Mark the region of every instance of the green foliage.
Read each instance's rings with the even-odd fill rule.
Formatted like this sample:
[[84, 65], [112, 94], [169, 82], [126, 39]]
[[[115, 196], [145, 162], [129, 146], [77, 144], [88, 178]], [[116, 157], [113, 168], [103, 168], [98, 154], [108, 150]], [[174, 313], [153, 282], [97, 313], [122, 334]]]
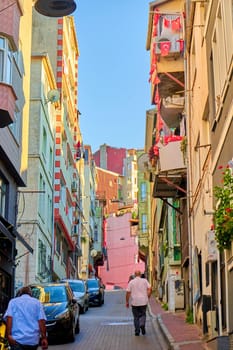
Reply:
[[231, 248], [231, 242], [233, 239], [233, 178], [231, 170], [228, 166], [223, 173], [222, 186], [214, 186], [214, 194], [217, 201], [217, 207], [215, 211], [214, 217], [215, 223], [216, 241], [220, 250], [227, 249]]
[[163, 303], [162, 306], [163, 309], [167, 311], [168, 309], [168, 304], [167, 303]]
[[193, 313], [192, 309], [188, 309], [186, 313], [186, 322], [190, 324], [193, 324], [194, 322], [193, 317]]

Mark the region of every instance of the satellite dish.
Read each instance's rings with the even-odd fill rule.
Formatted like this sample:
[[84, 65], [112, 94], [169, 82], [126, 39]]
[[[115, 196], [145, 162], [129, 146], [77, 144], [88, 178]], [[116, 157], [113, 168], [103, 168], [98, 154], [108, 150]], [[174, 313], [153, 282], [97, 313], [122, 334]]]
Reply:
[[75, 1], [71, 0], [36, 0], [35, 4], [35, 8], [37, 12], [45, 16], [52, 17], [61, 17], [70, 15], [71, 13], [75, 11], [76, 7]]
[[58, 90], [54, 89], [50, 90], [47, 94], [47, 103], [49, 102], [54, 103], [58, 101], [60, 97], [60, 94]]

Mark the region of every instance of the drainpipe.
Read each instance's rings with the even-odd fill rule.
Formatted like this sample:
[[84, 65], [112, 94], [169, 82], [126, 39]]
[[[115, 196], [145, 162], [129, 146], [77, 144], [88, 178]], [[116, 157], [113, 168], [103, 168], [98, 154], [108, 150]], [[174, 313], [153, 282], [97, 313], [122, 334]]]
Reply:
[[222, 317], [221, 300], [221, 279], [220, 258], [220, 253], [218, 248], [217, 253], [217, 267], [218, 285], [218, 323], [219, 333], [218, 331], [219, 336], [222, 336]]
[[[193, 220], [192, 215], [190, 212], [190, 201], [192, 197], [191, 194], [191, 190], [190, 177], [191, 171], [190, 166], [190, 162], [189, 141], [187, 144], [187, 154], [186, 158], [187, 168], [187, 209], [188, 227], [188, 231], [189, 253], [189, 306], [193, 313], [193, 317], [195, 321], [195, 309], [193, 303], [193, 278], [192, 274], [193, 266], [193, 233], [192, 235], [193, 229]], [[189, 80], [189, 76], [187, 66], [187, 54], [185, 50], [184, 63], [184, 67], [185, 89], [185, 111], [187, 123], [187, 140], [191, 134], [190, 129], [191, 128], [189, 120], [190, 111], [189, 94], [189, 88], [187, 91]], [[189, 9], [189, 2], [190, 1], [186, 0], [186, 9]]]
[[228, 279], [227, 262], [226, 254], [226, 250], [224, 250], [225, 269], [225, 277], [226, 291], [225, 296], [226, 294], [226, 330], [228, 335], [230, 331], [229, 324], [229, 298], [228, 289], [229, 291]]

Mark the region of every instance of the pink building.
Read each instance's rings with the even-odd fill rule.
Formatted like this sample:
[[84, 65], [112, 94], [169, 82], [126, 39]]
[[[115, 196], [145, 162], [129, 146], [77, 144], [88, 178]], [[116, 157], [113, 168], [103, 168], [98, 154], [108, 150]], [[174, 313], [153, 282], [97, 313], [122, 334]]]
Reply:
[[103, 282], [106, 286], [107, 289], [111, 289], [115, 286], [119, 286], [123, 288], [126, 288], [130, 274], [134, 274], [134, 271], [138, 269], [144, 272], [145, 268], [145, 263], [139, 259], [138, 251], [137, 236], [131, 236], [130, 225], [130, 220], [132, 216], [130, 207], [127, 213], [127, 209], [119, 210], [118, 213], [107, 218], [106, 240], [107, 258], [104, 265], [99, 267], [99, 277], [101, 277]]
[[125, 157], [126, 159], [127, 152], [126, 148], [117, 148], [109, 146], [105, 144], [100, 146], [100, 149], [93, 154], [93, 157], [97, 166], [103, 169], [105, 169], [114, 172], [118, 174], [123, 175], [123, 168], [124, 164], [123, 164]]

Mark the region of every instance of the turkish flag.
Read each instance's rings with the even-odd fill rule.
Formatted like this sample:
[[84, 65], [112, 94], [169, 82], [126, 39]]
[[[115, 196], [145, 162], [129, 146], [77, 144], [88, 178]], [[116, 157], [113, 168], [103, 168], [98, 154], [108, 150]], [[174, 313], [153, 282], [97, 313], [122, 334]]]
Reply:
[[171, 42], [169, 41], [163, 41], [165, 42], [160, 42], [159, 44], [160, 46], [161, 56], [167, 56], [169, 53], [171, 46]]
[[176, 32], [180, 31], [181, 27], [181, 24], [180, 17], [175, 18], [177, 19], [172, 20], [172, 26], [171, 24], [172, 30], [172, 31]]

